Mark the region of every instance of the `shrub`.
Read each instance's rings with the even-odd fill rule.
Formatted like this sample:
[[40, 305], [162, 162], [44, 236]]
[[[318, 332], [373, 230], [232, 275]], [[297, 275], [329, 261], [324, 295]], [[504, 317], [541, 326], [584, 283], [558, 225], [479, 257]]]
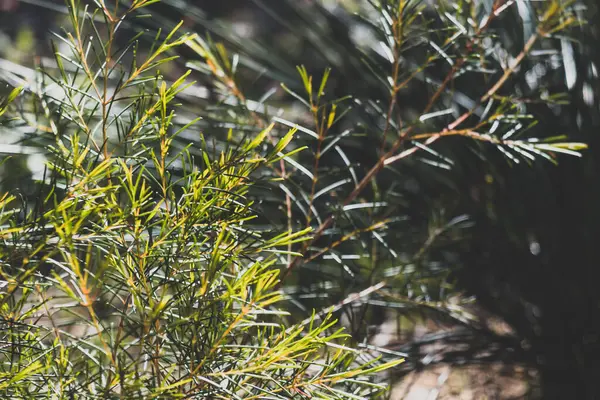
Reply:
[[138, 0], [120, 14], [99, 3], [83, 11], [74, 0], [68, 3], [72, 30], [59, 37], [64, 50], [56, 50], [57, 73], [44, 76], [52, 82], [53, 90], [31, 88], [14, 110], [8, 104], [20, 94], [20, 88], [12, 91], [1, 111], [5, 127], [22, 127], [25, 122], [42, 131], [47, 144], [39, 149], [47, 159], [46, 168], [30, 199], [7, 193], [2, 196], [0, 271], [3, 286], [0, 294], [1, 336], [0, 390], [3, 398], [313, 398], [372, 398], [385, 389], [367, 377], [396, 364], [356, 358], [360, 353], [343, 345], [345, 335], [329, 316], [285, 327], [285, 311], [277, 308], [283, 293], [277, 290], [279, 272], [273, 265], [278, 255], [288, 253], [287, 246], [310, 239], [310, 229], [280, 232], [260, 231], [249, 222], [257, 216], [247, 192], [262, 170], [282, 158], [282, 153], [294, 135], [293, 129], [267, 149], [263, 147], [270, 128], [250, 137], [232, 131], [223, 149], [209, 148], [201, 134], [197, 138], [202, 145], [179, 146], [175, 139], [195, 121], [177, 127], [177, 105], [172, 101], [186, 86], [187, 74], [168, 84], [159, 72], [172, 58], [172, 50], [192, 38], [178, 34], [179, 25], [167, 34], [158, 34], [155, 48], [144, 58], [137, 57], [135, 36], [124, 49], [116, 49], [115, 38], [131, 14], [152, 1]]
[[[213, 20], [193, 1], [164, 0], [163, 6], [151, 1], [134, 1], [122, 18], [101, 0], [82, 18], [76, 14], [77, 4], [69, 2], [73, 31], [57, 39], [55, 66], [44, 60], [45, 72], [12, 109], [5, 126], [21, 134], [30, 153], [42, 145], [51, 167], [36, 186], [12, 177], [22, 201], [18, 211], [6, 208], [7, 283], [40, 279], [48, 289], [55, 309], [56, 290], [81, 296], [74, 307], [92, 323], [84, 332], [107, 361], [126, 333], [134, 341], [151, 334], [118, 327], [129, 311], [160, 307], [158, 330], [167, 328], [164, 320], [197, 303], [161, 269], [183, 261], [187, 284], [210, 296], [203, 316], [203, 353], [215, 357], [224, 342], [210, 335], [228, 333], [231, 340], [266, 340], [277, 348], [276, 324], [308, 326], [296, 339], [331, 338], [330, 348], [338, 348], [339, 333], [330, 313], [350, 329], [343, 354], [382, 354], [394, 362], [408, 350], [414, 355], [402, 366], [405, 371], [422, 363], [499, 361], [544, 366], [536, 361], [545, 346], [528, 349], [529, 340], [538, 339], [535, 302], [541, 304], [522, 283], [535, 275], [534, 268], [505, 267], [518, 259], [512, 245], [534, 259], [539, 236], [527, 219], [532, 209], [514, 200], [518, 194], [536, 192], [532, 185], [523, 191], [519, 183], [537, 181], [546, 161], [556, 163], [560, 154], [577, 155], [586, 145], [566, 140], [563, 128], [543, 121], [566, 106], [561, 86], [544, 82], [541, 76], [563, 77], [559, 51], [568, 59], [570, 29], [581, 25], [580, 3], [495, 1], [427, 2], [398, 0], [333, 2], [253, 1], [272, 24], [254, 23], [255, 34], [245, 38], [220, 20]], [[242, 273], [246, 268], [265, 278], [264, 294], [282, 301], [269, 306], [238, 334], [227, 330], [244, 310], [241, 298], [257, 296], [258, 280]], [[143, 396], [161, 386], [184, 382], [172, 392], [188, 390], [185, 373], [169, 372], [156, 381], [153, 363], [158, 359], [174, 367], [164, 350], [148, 350], [145, 366], [154, 380]], [[398, 344], [406, 328], [430, 318], [464, 328], [446, 334]], [[512, 335], [498, 335], [468, 311], [472, 294], [511, 325]], [[151, 300], [117, 310], [117, 304], [135, 298], [130, 282], [143, 283], [133, 268], [143, 268], [168, 289], [143, 288]], [[398, 329], [381, 341], [370, 340], [384, 317]], [[205, 36], [177, 36], [182, 15], [188, 31], [210, 31]], [[326, 365], [339, 366], [321, 346], [312, 354]], [[137, 239], [161, 254], [152, 259], [132, 245]], [[87, 206], [71, 191], [77, 188], [86, 192], [98, 186]], [[442, 337], [447, 345], [422, 357], [421, 350]], [[17, 287], [11, 294], [17, 303], [31, 294]], [[241, 290], [229, 309], [225, 300], [234, 288]], [[148, 343], [170, 344], [158, 331]], [[309, 395], [300, 382], [295, 391], [281, 396]], [[375, 396], [371, 393], [346, 388], [348, 396]], [[112, 370], [100, 385], [108, 388], [117, 374]], [[221, 396], [244, 395], [227, 386]], [[64, 275], [80, 267], [82, 278]], [[60, 239], [75, 229], [75, 241]], [[265, 375], [280, 382], [280, 375], [270, 370]], [[194, 70], [179, 80], [181, 67]], [[99, 203], [102, 213], [85, 214]], [[183, 84], [192, 75], [202, 84]], [[76, 245], [82, 236], [91, 247]], [[223, 325], [210, 325], [222, 314]], [[145, 27], [153, 34], [132, 33]], [[121, 261], [129, 267], [116, 274]], [[196, 360], [196, 367], [214, 365]], [[278, 331], [293, 335], [294, 327]], [[510, 197], [499, 193], [510, 186]]]

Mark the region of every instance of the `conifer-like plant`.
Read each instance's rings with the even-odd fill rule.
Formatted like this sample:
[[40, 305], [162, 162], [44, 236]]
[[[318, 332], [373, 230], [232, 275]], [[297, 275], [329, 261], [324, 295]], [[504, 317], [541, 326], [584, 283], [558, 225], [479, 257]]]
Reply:
[[249, 136], [232, 130], [221, 147], [210, 146], [196, 130], [195, 142], [181, 147], [181, 135], [189, 134], [194, 119], [181, 124], [175, 99], [186, 87], [187, 73], [170, 83], [160, 74], [174, 58], [173, 49], [194, 39], [179, 32], [179, 24], [167, 33], [157, 32], [154, 46], [145, 54], [138, 50], [139, 35], [125, 40], [126, 45], [120, 48], [121, 32], [133, 14], [155, 1], [135, 0], [126, 7], [98, 1], [86, 8], [74, 0], [67, 2], [71, 27], [55, 39], [55, 65], [23, 89], [13, 89], [0, 109], [2, 129], [34, 132], [36, 146], [27, 149], [46, 158], [46, 169], [29, 195], [15, 191], [1, 195], [0, 232], [0, 398], [105, 399], [157, 399], [188, 398], [207, 399], [374, 398], [386, 388], [373, 382], [373, 375], [402, 361], [382, 363], [344, 345], [345, 336], [329, 315], [285, 326], [285, 311], [280, 309], [279, 270], [273, 266], [280, 255], [301, 256], [287, 247], [310, 239], [311, 230], [260, 231], [251, 222], [257, 215], [247, 194], [262, 170], [281, 160], [296, 130], [292, 129], [267, 145], [270, 127]]
[[[9, 398], [225, 398], [375, 398], [385, 392], [380, 372], [392, 366], [396, 378], [422, 364], [499, 362], [532, 366], [545, 375], [543, 361], [551, 355], [543, 341], [556, 333], [552, 325], [540, 331], [538, 323], [553, 312], [546, 298], [532, 295], [539, 287], [533, 263], [512, 272], [513, 251], [499, 270], [488, 267], [504, 239], [539, 263], [552, 257], [532, 212], [545, 213], [542, 201], [527, 209], [519, 200], [520, 182], [535, 181], [565, 156], [579, 156], [586, 144], [568, 140], [569, 131], [544, 120], [563, 111], [569, 100], [556, 80], [574, 88], [577, 72], [569, 63], [570, 35], [582, 26], [583, 1], [444, 0], [242, 1], [240, 6], [257, 18], [241, 29], [220, 3], [172, 0], [90, 1], [88, 7], [71, 0], [66, 3], [71, 28], [54, 36], [54, 60], [42, 59], [39, 71], [0, 64], [0, 77], [11, 85], [0, 110], [0, 130], [18, 136], [21, 144], [0, 146], [5, 156], [0, 238], [2, 337], [0, 389]], [[47, 169], [35, 172], [35, 183], [21, 181], [11, 173], [27, 156], [46, 160]], [[509, 333], [492, 330], [485, 319], [470, 312], [473, 302], [506, 321]], [[411, 328], [431, 322], [442, 323], [444, 331], [410, 340]], [[595, 99], [587, 81], [581, 88], [587, 103]], [[36, 2], [57, 9], [53, 0]]]

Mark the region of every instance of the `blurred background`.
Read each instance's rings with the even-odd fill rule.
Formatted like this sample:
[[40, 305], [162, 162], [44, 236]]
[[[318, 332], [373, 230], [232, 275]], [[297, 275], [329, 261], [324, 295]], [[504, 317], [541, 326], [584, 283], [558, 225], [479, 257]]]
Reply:
[[[538, 122], [527, 129], [527, 135], [544, 139], [560, 135], [590, 145], [582, 158], [559, 156], [557, 164], [547, 161], [515, 160], [492, 146], [452, 137], [434, 147], [434, 158], [410, 158], [384, 172], [360, 200], [387, 204], [348, 223], [359, 230], [384, 217], [392, 220], [383, 236], [364, 236], [295, 269], [284, 286], [295, 318], [305, 318], [312, 310], [334, 305], [385, 280], [387, 287], [343, 305], [335, 312], [359, 345], [376, 347], [384, 357], [408, 353], [407, 363], [392, 376], [394, 399], [517, 399], [521, 398], [600, 399], [600, 245], [600, 196], [598, 152], [600, 121], [600, 47], [600, 15], [596, 0], [579, 0], [569, 5], [586, 23], [544, 42], [530, 54], [502, 92], [513, 97], [511, 105]], [[332, 69], [327, 91], [328, 99], [352, 96], [347, 117], [333, 128], [336, 134], [353, 131], [343, 142], [344, 156], [323, 160], [326, 174], [364, 174], [381, 154], [372, 137], [382, 132], [377, 110], [387, 107], [389, 92], [373, 71], [390, 68], [382, 59], [380, 39], [374, 26], [382, 16], [367, 0], [164, 0], [143, 11], [144, 15], [123, 28], [123, 45], [134, 32], [148, 31], [140, 40], [146, 49], [158, 28], [169, 30], [182, 19], [184, 29], [223, 44], [238, 62], [237, 83], [248, 100], [273, 108], [272, 115], [307, 126], [313, 122], [309, 111], [279, 84], [299, 93], [303, 86], [295, 66], [303, 65], [318, 78], [327, 67]], [[34, 77], [36, 67], [55, 65], [51, 40], [61, 43], [51, 34], [69, 26], [62, 0], [0, 0], [0, 89]], [[190, 67], [197, 83], [182, 95], [184, 114], [204, 116], [198, 128], [210, 137], [222, 138], [230, 126], [253, 132], [246, 120], [226, 117], [227, 101], [194, 52], [182, 46], [179, 59], [161, 72], [173, 80]], [[509, 10], [492, 23], [493, 38], [481, 49], [500, 65], [503, 53], [517, 55], [537, 24], [535, 1], [520, 0], [502, 2]], [[415, 35], [426, 34], [435, 39], [449, 22], [439, 17], [471, 4], [482, 16], [497, 3], [491, 0], [453, 1], [409, 1], [410, 7], [421, 7]], [[420, 74], [398, 96], [398, 114], [409, 120], [419, 116], [447, 72], [447, 65], [437, 64]], [[27, 187], [43, 170], [44, 157], [36, 154], [14, 155], [0, 167], [1, 190], [18, 190], [24, 197], [35, 196]], [[444, 103], [455, 117], [461, 108], [470, 108], [489, 82], [486, 75], [464, 75], [444, 95]], [[275, 186], [259, 195], [267, 224], [284, 227], [286, 214], [282, 206], [286, 192]], [[416, 44], [405, 49], [401, 66], [410, 69], [423, 63], [430, 51]], [[1, 142], [32, 146], [43, 141], [33, 132], [2, 132]], [[546, 101], [528, 101], [536, 96]]]

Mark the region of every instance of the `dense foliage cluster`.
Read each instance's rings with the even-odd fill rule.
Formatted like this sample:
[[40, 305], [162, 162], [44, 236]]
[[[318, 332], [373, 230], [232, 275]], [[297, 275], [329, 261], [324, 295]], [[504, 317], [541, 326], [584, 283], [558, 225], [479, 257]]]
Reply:
[[[556, 214], [549, 174], [584, 175], [561, 167], [565, 159], [579, 157], [589, 137], [569, 133], [599, 123], [596, 59], [578, 58], [578, 41], [598, 33], [582, 23], [598, 9], [586, 2], [489, 0], [435, 1], [404, 0], [243, 2], [235, 7], [248, 13], [235, 16], [222, 5], [170, 0], [96, 1], [85, 3], [69, 0], [65, 7], [53, 0], [39, 3], [63, 16], [64, 32], [53, 34], [52, 58], [41, 57], [35, 69], [0, 59], [0, 79], [8, 84], [0, 114], [0, 130], [9, 137], [0, 149], [5, 155], [0, 240], [2, 351], [0, 388], [8, 398], [106, 398], [373, 398], [385, 392], [384, 376], [399, 376], [423, 364], [501, 361], [540, 369], [547, 396], [558, 371], [578, 370], [576, 358], [563, 353], [564, 369], [558, 368], [548, 341], [560, 323], [550, 310], [562, 307], [553, 295], [561, 278], [542, 285], [539, 265], [554, 265], [554, 250], [563, 247], [550, 214]], [[408, 331], [431, 320], [445, 325], [445, 332], [409, 341]], [[508, 325], [505, 333], [492, 329], [473, 302]], [[574, 340], [592, 329], [584, 322], [576, 333], [562, 335]], [[568, 283], [576, 298], [578, 281]], [[580, 104], [571, 117], [567, 107]]]

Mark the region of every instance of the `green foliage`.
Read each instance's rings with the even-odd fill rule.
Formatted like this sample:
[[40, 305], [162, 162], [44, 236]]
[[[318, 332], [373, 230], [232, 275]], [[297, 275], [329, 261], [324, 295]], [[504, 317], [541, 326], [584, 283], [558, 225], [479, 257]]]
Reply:
[[247, 399], [332, 398], [341, 399], [374, 398], [386, 388], [373, 382], [374, 375], [402, 361], [382, 363], [343, 345], [347, 336], [329, 315], [286, 327], [285, 311], [280, 309], [279, 270], [273, 267], [279, 255], [300, 256], [287, 250], [291, 245], [309, 240], [311, 228], [281, 233], [257, 230], [250, 222], [257, 216], [248, 192], [262, 170], [288, 155], [282, 154], [294, 136], [294, 128], [266, 149], [263, 145], [270, 128], [252, 138], [232, 133], [223, 149], [210, 148], [199, 133], [195, 143], [179, 147], [178, 136], [187, 131], [196, 120], [178, 126], [176, 96], [186, 89], [188, 72], [169, 84], [159, 72], [173, 58], [172, 49], [191, 40], [189, 35], [178, 36], [179, 24], [166, 35], [156, 34], [156, 46], [144, 57], [138, 57], [136, 37], [124, 49], [116, 50], [115, 37], [130, 14], [154, 1], [138, 0], [120, 13], [101, 2], [82, 10], [74, 0], [68, 3], [73, 31], [58, 37], [68, 54], [55, 49], [57, 72], [46, 76], [57, 89], [50, 94], [43, 89], [19, 96], [20, 88], [12, 91], [1, 112], [16, 98], [21, 104], [5, 127], [35, 121], [46, 142], [47, 171], [37, 184], [35, 200], [18, 204], [16, 196], [5, 194], [1, 199], [0, 260], [0, 327], [0, 392], [3, 398], [101, 398], [198, 398]]
[[[556, 58], [582, 24], [580, 3], [488, 0], [440, 1], [397, 0], [328, 2], [252, 1], [269, 18], [270, 24], [255, 23], [259, 33], [242, 37], [231, 25], [206, 13], [196, 2], [164, 0], [162, 6], [148, 0], [122, 4], [123, 15], [101, 1], [81, 15], [75, 2], [68, 3], [73, 32], [57, 36], [55, 68], [46, 61], [46, 75], [32, 74], [26, 95], [5, 121], [5, 130], [18, 134], [24, 143], [48, 150], [49, 168], [35, 191], [7, 199], [4, 213], [7, 293], [14, 315], [55, 315], [24, 300], [36, 296], [68, 324], [49, 327], [26, 320], [27, 337], [46, 346], [51, 338], [69, 336], [64, 356], [73, 366], [64, 387], [77, 392], [92, 379], [99, 395], [173, 396], [177, 393], [221, 398], [260, 396], [346, 398], [375, 396], [362, 376], [384, 367], [363, 365], [365, 356], [385, 355], [395, 364], [399, 356], [436, 340], [398, 344], [396, 334], [389, 334], [383, 346], [371, 344], [375, 324], [395, 318], [398, 332], [427, 318], [460, 326], [466, 330], [444, 336], [454, 343], [484, 343], [462, 352], [442, 346], [442, 356], [427, 354], [426, 360], [505, 360], [506, 353], [529, 364], [538, 354], [524, 356], [520, 338], [499, 338], [465, 308], [474, 300], [463, 293], [469, 279], [456, 279], [457, 271], [483, 270], [481, 263], [465, 264], [463, 255], [481, 250], [472, 244], [496, 240], [478, 225], [482, 217], [497, 221], [503, 197], [498, 196], [504, 183], [554, 165], [564, 155], [579, 157], [587, 145], [569, 140], [569, 127], [545, 124], [544, 118], [568, 103], [562, 86], [545, 83], [543, 74], [562, 77], [565, 64]], [[42, 362], [17, 375], [25, 387], [40, 376], [58, 382]], [[339, 316], [351, 335], [344, 346], [332, 315]], [[88, 326], [81, 335], [63, 332], [76, 325]], [[533, 308], [523, 311], [528, 326]]]
[[[267, 217], [260, 221], [265, 225], [297, 230], [312, 227], [312, 239], [288, 249], [303, 254], [279, 259], [289, 308], [297, 319], [305, 318], [314, 308], [339, 313], [357, 345], [397, 357], [399, 350], [414, 353], [405, 365], [407, 369], [421, 362], [503, 360], [514, 356], [515, 362], [535, 365], [536, 351], [524, 352], [519, 336], [537, 309], [528, 305], [519, 310], [518, 318], [507, 319], [515, 336], [508, 338], [487, 328], [486, 321], [468, 312], [474, 300], [469, 293], [493, 292], [504, 283], [505, 268], [487, 273], [485, 266], [477, 262], [467, 265], [470, 253], [485, 252], [488, 247], [475, 244], [497, 240], [478, 224], [484, 217], [495, 221], [503, 199], [497, 194], [505, 181], [534, 176], [567, 156], [579, 157], [587, 145], [569, 140], [570, 126], [543, 124], [568, 99], [562, 80], [561, 45], [580, 29], [583, 17], [580, 3], [488, 0], [474, 1], [355, 1], [339, 2], [311, 2], [308, 6], [293, 0], [274, 3], [254, 2], [269, 15], [272, 25], [244, 38], [220, 20], [213, 20], [191, 3], [164, 1], [188, 17], [188, 24], [198, 31], [210, 30], [213, 39], [192, 41], [186, 62], [208, 82], [209, 98], [218, 98], [222, 103], [205, 111], [205, 124], [215, 127], [223, 125], [249, 131], [276, 122], [270, 133], [279, 138], [291, 127], [299, 130], [291, 145], [309, 148], [275, 166], [271, 176], [286, 177], [257, 196]], [[398, 343], [414, 325], [426, 320], [440, 321], [463, 329], [434, 338]], [[505, 297], [494, 298], [498, 310], [506, 298], [523, 305], [529, 298], [517, 281]], [[384, 317], [398, 329], [384, 339], [384, 347], [370, 343]], [[440, 338], [451, 343], [437, 351], [418, 352]], [[487, 289], [464, 293], [463, 288], [479, 286]], [[473, 270], [484, 271], [468, 285]], [[159, 26], [169, 19], [165, 17], [146, 26]], [[500, 280], [482, 285], [491, 274]], [[465, 344], [466, 351], [456, 351], [455, 343]], [[295, 46], [288, 46], [284, 38], [292, 36]], [[519, 245], [528, 249], [531, 235]], [[273, 81], [281, 82], [281, 90], [273, 88]], [[520, 294], [511, 298], [515, 286]], [[544, 74], [555, 79], [546, 83]]]
[[[446, 317], [464, 322], [465, 312], [453, 304], [458, 293], [450, 274], [457, 265], [455, 249], [463, 244], [474, 221], [458, 200], [464, 190], [458, 182], [465, 163], [481, 163], [493, 170], [497, 152], [513, 166], [538, 163], [539, 159], [557, 163], [559, 153], [577, 156], [587, 145], [567, 141], [564, 136], [536, 131], [537, 120], [525, 104], [550, 101], [557, 96], [545, 88], [524, 93], [513, 86], [525, 76], [534, 50], [552, 47], [557, 32], [565, 33], [581, 24], [572, 5], [555, 1], [535, 4], [536, 25], [529, 35], [507, 45], [502, 24], [509, 24], [515, 3], [466, 1], [454, 5], [441, 0], [429, 6], [422, 1], [393, 1], [356, 2], [363, 11], [350, 23], [317, 4], [310, 8], [297, 7], [291, 1], [269, 10], [277, 22], [305, 40], [312, 51], [295, 71], [289, 71], [287, 53], [270, 46], [267, 37], [243, 39], [215, 24], [196, 18], [197, 23], [219, 35], [236, 53], [226, 57], [225, 45], [202, 40], [192, 41], [188, 46], [205, 61], [188, 63], [217, 82], [215, 93], [224, 103], [211, 111], [209, 123], [228, 123], [249, 130], [260, 122], [276, 122], [276, 129], [298, 128], [294, 145], [311, 149], [283, 159], [274, 174], [288, 178], [277, 184], [281, 196], [262, 206], [272, 214], [276, 209], [288, 229], [313, 228], [312, 239], [294, 248], [304, 256], [280, 261], [293, 309], [359, 303], [353, 293], [366, 291], [370, 295], [358, 317], [346, 306], [357, 341], [367, 336], [366, 309], [373, 310], [369, 302], [393, 309], [422, 310], [425, 302]], [[294, 119], [263, 106], [264, 112], [255, 111], [264, 101], [250, 102], [244, 92], [243, 72], [253, 71], [284, 81], [280, 86], [288, 96], [278, 103]], [[361, 49], [349, 45], [341, 34], [332, 39], [337, 23], [345, 33], [359, 26], [369, 40]], [[336, 67], [310, 71], [308, 65], [317, 56]], [[389, 287], [384, 290], [368, 291], [383, 282]], [[276, 92], [269, 91], [255, 97], [265, 99]], [[349, 18], [338, 7], [337, 14]], [[325, 304], [313, 299], [326, 298]]]

